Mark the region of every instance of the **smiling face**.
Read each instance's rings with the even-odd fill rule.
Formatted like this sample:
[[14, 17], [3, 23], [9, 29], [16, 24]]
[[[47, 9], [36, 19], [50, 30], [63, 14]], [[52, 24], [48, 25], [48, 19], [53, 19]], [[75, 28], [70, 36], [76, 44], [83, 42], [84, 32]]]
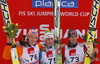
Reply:
[[69, 38], [70, 43], [72, 44], [76, 44], [77, 42], [77, 35], [71, 35]]
[[38, 37], [33, 35], [29, 35], [28, 42], [29, 40], [29, 44], [34, 45], [38, 42], [37, 41]]
[[50, 38], [46, 38], [45, 42], [47, 47], [51, 47], [52, 46], [54, 41], [53, 37], [48, 37]]
[[28, 36], [28, 41], [30, 45], [35, 45], [37, 42], [38, 36], [38, 32], [35, 30], [31, 29], [30, 31], [29, 29]]

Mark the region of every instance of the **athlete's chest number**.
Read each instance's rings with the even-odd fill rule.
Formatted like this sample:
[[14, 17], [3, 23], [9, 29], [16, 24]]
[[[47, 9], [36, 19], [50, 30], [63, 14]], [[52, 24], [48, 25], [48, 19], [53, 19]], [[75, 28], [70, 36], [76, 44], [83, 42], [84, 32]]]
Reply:
[[30, 55], [31, 59], [32, 62], [33, 58], [36, 60], [38, 59], [37, 54], [33, 55]]
[[70, 57], [72, 63], [74, 59], [75, 62], [79, 62], [79, 57]]
[[51, 61], [50, 62], [50, 64], [52, 64], [52, 60], [54, 63], [55, 64], [56, 63], [56, 59], [55, 58], [51, 58], [47, 60]]

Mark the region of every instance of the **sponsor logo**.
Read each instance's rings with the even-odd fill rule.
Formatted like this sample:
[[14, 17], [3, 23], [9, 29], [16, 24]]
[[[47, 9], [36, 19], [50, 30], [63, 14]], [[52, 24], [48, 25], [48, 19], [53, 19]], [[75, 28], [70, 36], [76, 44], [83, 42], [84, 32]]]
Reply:
[[93, 3], [91, 16], [90, 22], [90, 26], [89, 27], [95, 30], [89, 30], [90, 39], [92, 39], [94, 37], [94, 33], [91, 31], [95, 31], [97, 19], [99, 7], [99, 0], [94, 0]]
[[[32, 7], [35, 8], [53, 8], [53, 0], [32, 0]], [[78, 8], [78, 0], [60, 0], [60, 7], [63, 8]]]
[[57, 52], [57, 54], [61, 54], [61, 50], [58, 49]]
[[53, 57], [53, 55], [52, 51], [47, 51], [49, 52], [46, 52], [47, 57]]
[[9, 15], [9, 10], [7, 2], [7, 0], [0, 0], [0, 3], [2, 11], [4, 22], [7, 27], [9, 26], [10, 23], [11, 25], [10, 13]]
[[34, 48], [29, 48], [28, 50], [28, 54], [32, 54], [35, 53]]
[[[38, 43], [44, 44], [44, 38], [45, 30], [49, 29], [50, 28], [49, 25], [50, 24], [41, 24], [38, 29], [36, 29], [40, 35], [39, 34], [39, 38], [40, 42]], [[18, 36], [22, 35], [26, 35], [29, 30], [30, 29], [18, 29], [17, 35], [16, 38], [21, 38]], [[83, 35], [87, 33], [87, 30], [83, 29], [82, 30], [76, 29], [78, 35], [78, 39], [79, 37], [82, 38], [82, 34]], [[62, 28], [61, 30], [61, 38], [65, 39], [66, 38], [68, 37], [67, 33], [69, 29], [63, 29], [67, 31], [64, 32]], [[96, 37], [95, 38], [99, 37], [98, 36], [98, 30], [96, 30]], [[54, 29], [50, 29], [50, 31], [54, 34]], [[62, 35], [63, 34], [65, 35]]]
[[69, 56], [75, 56], [76, 54], [76, 49], [71, 50], [69, 52]]

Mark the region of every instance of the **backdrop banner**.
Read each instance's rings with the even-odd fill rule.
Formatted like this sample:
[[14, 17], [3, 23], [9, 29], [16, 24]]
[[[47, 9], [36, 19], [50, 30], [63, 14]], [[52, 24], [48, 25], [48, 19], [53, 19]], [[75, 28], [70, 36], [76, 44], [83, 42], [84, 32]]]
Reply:
[[[18, 23], [18, 32], [16, 38], [15, 37], [16, 42], [19, 42], [19, 40], [22, 35], [26, 35], [31, 27], [35, 27], [37, 30], [39, 34], [38, 42], [42, 44], [44, 43], [44, 34], [46, 29], [50, 29], [51, 32], [54, 33], [54, 23], [53, 10], [52, 6], [53, 8], [52, 0], [7, 0], [9, 8], [11, 19], [12, 22], [14, 23]], [[78, 34], [78, 41], [82, 43], [83, 42], [82, 37], [82, 35], [87, 34], [87, 29], [88, 31], [90, 19], [92, 6], [93, 2], [93, 0], [61, 0], [61, 6], [60, 4], [61, 8], [60, 10], [61, 22], [61, 43], [63, 44], [67, 44], [68, 40], [68, 36], [67, 33], [69, 29], [76, 29]], [[4, 25], [3, 18], [1, 10], [1, 7], [0, 9], [0, 42], [1, 40], [0, 47], [0, 60], [1, 64], [11, 64], [11, 60], [4, 60], [2, 56], [3, 56], [3, 51], [5, 47], [6, 43], [7, 45], [7, 41], [6, 32], [5, 34], [2, 28]], [[100, 36], [100, 10], [99, 10], [97, 26], [96, 31], [96, 37], [94, 38], [99, 38]], [[96, 45], [96, 46], [99, 50], [99, 54], [97, 54], [97, 58], [98, 56], [100, 59], [100, 44]], [[95, 61], [94, 64], [100, 64], [100, 61]], [[97, 40], [100, 42], [100, 39]]]

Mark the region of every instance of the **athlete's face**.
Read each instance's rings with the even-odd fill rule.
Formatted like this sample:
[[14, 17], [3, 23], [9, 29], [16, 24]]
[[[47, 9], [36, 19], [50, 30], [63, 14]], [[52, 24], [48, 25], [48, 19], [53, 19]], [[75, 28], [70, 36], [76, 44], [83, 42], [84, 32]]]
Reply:
[[37, 41], [38, 37], [33, 35], [30, 35], [28, 39], [29, 43], [29, 44], [34, 45], [38, 42]]
[[72, 44], [76, 44], [77, 42], [77, 35], [71, 35], [69, 38], [70, 43]]
[[46, 44], [47, 47], [51, 47], [53, 45], [54, 39], [51, 37], [50, 37], [45, 40]]

